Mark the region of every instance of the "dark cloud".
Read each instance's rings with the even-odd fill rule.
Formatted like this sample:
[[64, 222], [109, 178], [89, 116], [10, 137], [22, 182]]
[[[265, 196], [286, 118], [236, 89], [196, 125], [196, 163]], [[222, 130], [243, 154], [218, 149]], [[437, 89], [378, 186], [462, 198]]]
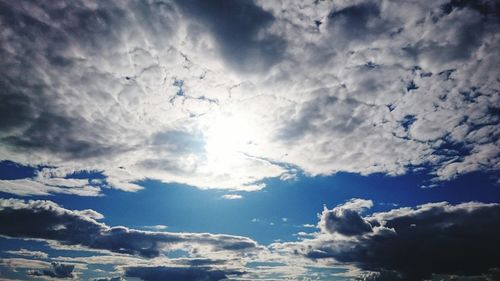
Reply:
[[286, 44], [284, 40], [276, 36], [262, 33], [275, 19], [273, 15], [269, 12], [256, 5], [252, 0], [233, 1], [215, 0], [189, 0], [187, 1], [178, 1], [179, 5], [186, 14], [198, 21], [204, 25], [208, 26], [218, 43], [221, 54], [227, 63], [236, 69], [243, 71], [264, 71], [282, 59]]
[[498, 1], [490, 0], [452, 0], [442, 5], [443, 12], [447, 14], [451, 13], [453, 10], [457, 9], [470, 8], [476, 10], [482, 14], [487, 15], [500, 15], [500, 4]]
[[56, 278], [73, 278], [73, 271], [75, 267], [74, 265], [71, 265], [53, 262], [52, 265], [51, 263], [52, 267], [51, 269], [41, 270], [33, 270], [28, 272], [29, 275], [38, 276], [46, 276]]
[[[445, 202], [425, 204], [414, 209], [408, 208], [396, 209], [382, 213], [376, 213], [369, 217], [356, 217], [355, 221], [362, 220], [370, 223], [373, 227], [372, 232], [367, 228], [357, 232], [355, 239], [350, 241], [330, 239], [320, 235], [311, 250], [306, 251], [308, 256], [312, 258], [333, 258], [340, 262], [353, 263], [362, 269], [382, 272], [384, 276], [391, 274], [401, 275], [404, 280], [422, 280], [434, 274], [473, 276], [487, 274], [489, 270], [500, 266], [500, 238], [498, 234], [500, 230], [500, 204], [487, 204], [471, 202], [453, 206]], [[332, 211], [326, 210], [324, 216], [329, 217]], [[355, 230], [348, 232], [356, 234]]]
[[328, 17], [329, 18], [328, 27], [333, 31], [335, 36], [332, 40], [346, 40], [350, 41], [355, 40], [365, 40], [383, 32], [386, 27], [380, 19], [380, 10], [377, 4], [367, 2], [369, 3], [363, 3], [347, 7], [340, 10], [335, 10], [330, 13]]
[[[64, 84], [62, 80], [56, 81], [42, 77], [58, 71], [72, 72], [81, 65], [75, 64], [75, 58], [71, 56], [72, 48], [92, 49], [95, 51], [108, 49], [110, 43], [114, 42], [114, 33], [120, 26], [109, 28], [112, 24], [120, 21], [124, 14], [111, 4], [94, 11], [76, 1], [65, 6], [62, 1], [41, 2], [16, 1], [16, 3], [0, 3], [0, 24], [7, 32], [3, 34], [0, 46], [0, 55], [4, 58], [0, 64], [0, 85], [3, 89], [0, 93], [0, 128], [7, 129], [0, 136], [0, 142], [16, 150], [45, 151], [78, 158], [100, 155], [113, 152], [95, 132], [102, 125], [95, 123], [90, 123], [83, 118], [59, 107], [65, 100], [64, 96], [57, 100], [57, 90], [53, 88], [58, 82]], [[12, 129], [18, 129], [11, 135]]]
[[178, 260], [177, 263], [192, 266], [201, 266], [218, 265], [223, 264], [227, 261], [223, 260], [218, 260], [203, 258], [197, 258], [193, 259], [186, 259]]
[[253, 240], [244, 237], [225, 235], [217, 235], [205, 233], [177, 233], [141, 231], [119, 226], [115, 227], [109, 227], [97, 221], [81, 212], [65, 209], [50, 201], [33, 201], [25, 202], [21, 200], [9, 199], [0, 199], [0, 219], [3, 223], [0, 231], [1, 235], [18, 238], [33, 238], [57, 241], [65, 245], [79, 245], [94, 249], [101, 249], [119, 253], [137, 255], [149, 258], [159, 256], [162, 250], [175, 243], [201, 244], [212, 246], [214, 251], [249, 251], [258, 246]]
[[226, 280], [229, 275], [241, 275], [242, 273], [237, 271], [223, 270], [212, 269], [200, 267], [131, 267], [126, 269], [126, 276], [131, 277], [136, 277], [146, 281], [180, 280], [187, 281], [213, 281]]

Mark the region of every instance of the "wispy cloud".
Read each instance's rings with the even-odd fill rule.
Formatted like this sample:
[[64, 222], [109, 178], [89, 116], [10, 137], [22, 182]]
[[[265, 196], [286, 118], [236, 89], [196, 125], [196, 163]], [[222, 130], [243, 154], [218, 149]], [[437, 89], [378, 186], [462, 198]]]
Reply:
[[242, 195], [236, 194], [226, 194], [221, 197], [224, 199], [233, 200], [242, 199], [243, 197]]

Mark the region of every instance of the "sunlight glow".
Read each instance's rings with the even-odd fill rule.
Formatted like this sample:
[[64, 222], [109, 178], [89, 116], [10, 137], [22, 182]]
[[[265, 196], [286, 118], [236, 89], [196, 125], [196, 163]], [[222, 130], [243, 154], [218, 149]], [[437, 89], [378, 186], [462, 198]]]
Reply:
[[255, 144], [255, 140], [259, 133], [259, 129], [256, 124], [252, 122], [252, 119], [244, 114], [224, 113], [220, 113], [211, 118], [206, 130], [205, 137], [205, 148], [207, 155], [207, 165], [209, 170], [216, 173], [229, 173], [232, 167], [237, 166], [244, 165], [245, 161], [249, 156], [248, 153]]

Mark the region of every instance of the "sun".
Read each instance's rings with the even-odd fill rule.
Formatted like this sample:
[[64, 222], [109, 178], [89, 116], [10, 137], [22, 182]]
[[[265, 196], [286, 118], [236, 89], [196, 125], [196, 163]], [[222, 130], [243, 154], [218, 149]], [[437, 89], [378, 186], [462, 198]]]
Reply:
[[249, 153], [255, 148], [255, 140], [259, 137], [260, 133], [258, 126], [254, 123], [252, 118], [243, 113], [220, 112], [214, 114], [207, 125], [205, 132], [205, 148], [207, 160], [207, 165], [212, 172], [219, 173], [225, 173], [230, 172], [231, 168], [243, 164], [246, 158], [250, 157]]

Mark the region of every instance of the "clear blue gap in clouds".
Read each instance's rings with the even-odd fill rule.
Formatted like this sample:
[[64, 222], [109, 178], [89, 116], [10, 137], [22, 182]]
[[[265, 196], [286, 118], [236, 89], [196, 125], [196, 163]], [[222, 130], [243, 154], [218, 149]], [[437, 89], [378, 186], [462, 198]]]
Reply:
[[[234, 200], [222, 199], [222, 195], [233, 193], [222, 190], [203, 190], [179, 184], [169, 184], [152, 181], [146, 181], [139, 183], [146, 188], [137, 192], [126, 192], [109, 189], [103, 189], [104, 197], [84, 197], [68, 195], [46, 196], [32, 196], [31, 199], [44, 199], [53, 201], [69, 209], [92, 209], [102, 213], [105, 217], [102, 221], [111, 226], [122, 225], [133, 228], [162, 224], [168, 226], [167, 231], [184, 232], [199, 232], [222, 233], [248, 236], [262, 244], [268, 244], [277, 239], [284, 241], [296, 240], [295, 234], [300, 231], [314, 231], [307, 228], [299, 227], [303, 224], [317, 224], [317, 213], [321, 212], [324, 204], [329, 208], [342, 203], [351, 198], [360, 198], [373, 200], [375, 205], [369, 212], [382, 211], [399, 207], [412, 206], [432, 202], [447, 201], [454, 204], [467, 201], [496, 202], [500, 201], [500, 189], [494, 174], [478, 173], [467, 174], [449, 182], [440, 182], [437, 187], [424, 189], [420, 187], [430, 179], [425, 172], [394, 177], [378, 174], [366, 176], [344, 173], [328, 176], [311, 178], [302, 176], [296, 181], [286, 182], [276, 179], [266, 180], [267, 188], [258, 192], [239, 192], [244, 199]], [[32, 169], [3, 162], [0, 166], [0, 179], [26, 177], [33, 174]], [[100, 177], [99, 173], [89, 173], [84, 176], [91, 178]], [[3, 197], [22, 198], [6, 194], [0, 194]], [[257, 222], [251, 222], [255, 217]], [[286, 223], [281, 218], [287, 218]]]

